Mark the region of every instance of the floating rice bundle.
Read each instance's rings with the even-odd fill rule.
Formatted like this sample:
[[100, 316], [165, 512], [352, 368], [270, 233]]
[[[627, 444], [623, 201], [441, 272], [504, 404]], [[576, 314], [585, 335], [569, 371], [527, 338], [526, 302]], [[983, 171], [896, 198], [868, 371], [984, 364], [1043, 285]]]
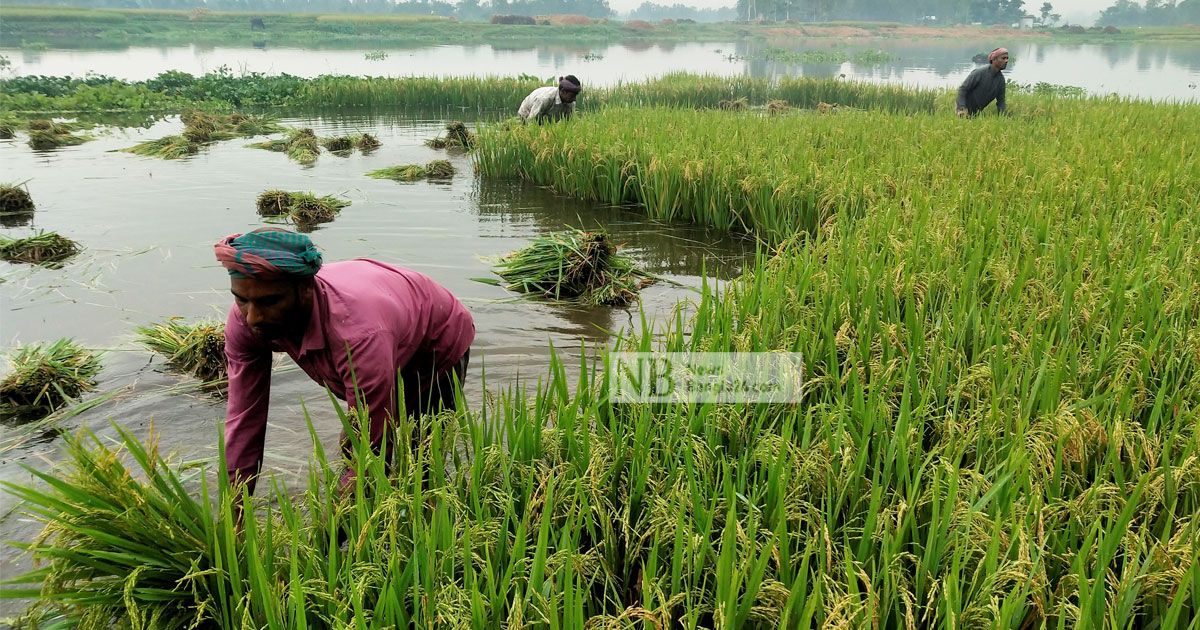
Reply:
[[224, 323], [214, 321], [205, 321], [189, 324], [177, 318], [173, 318], [165, 322], [137, 328], [138, 340], [149, 349], [164, 355], [172, 368], [196, 377], [206, 383], [225, 380], [226, 376]]
[[168, 159], [179, 159], [197, 153], [202, 145], [196, 142], [190, 141], [185, 136], [173, 135], [154, 140], [143, 142], [128, 148], [122, 149], [122, 151], [138, 155]]
[[29, 135], [28, 145], [35, 150], [47, 150], [65, 146], [72, 146], [81, 144], [91, 139], [90, 137], [73, 134], [75, 127], [66, 123], [60, 123], [45, 119], [34, 119], [27, 123], [26, 128]]
[[280, 190], [268, 190], [260, 194], [257, 200], [258, 213], [263, 216], [288, 216], [297, 226], [310, 227], [316, 224], [332, 221], [342, 209], [351, 203], [333, 196], [319, 196], [304, 192], [292, 192]]
[[365, 175], [369, 177], [377, 179], [389, 179], [399, 181], [413, 181], [423, 179], [427, 176], [427, 172], [424, 166], [416, 164], [401, 165], [388, 167], [369, 172]]
[[257, 209], [259, 214], [263, 216], [279, 216], [288, 214], [292, 199], [292, 193], [282, 190], [274, 189], [265, 191], [258, 196], [257, 201]]
[[368, 133], [365, 133], [355, 136], [355, 146], [361, 151], [365, 153], [375, 150], [382, 146], [382, 144], [376, 136]]
[[452, 121], [446, 124], [446, 135], [427, 140], [425, 144], [434, 149], [453, 148], [470, 149], [474, 147], [476, 140], [476, 135], [467, 129], [465, 124], [459, 121]]
[[312, 164], [317, 160], [321, 147], [321, 141], [310, 128], [288, 130], [285, 138], [266, 141], [249, 145], [250, 147], [286, 153], [290, 159], [304, 165]]
[[79, 346], [68, 339], [61, 339], [48, 345], [38, 344], [17, 348], [8, 356], [13, 369], [0, 383], [0, 417], [9, 420], [25, 421], [38, 419], [60, 408], [95, 387], [95, 378], [101, 367], [98, 357], [94, 353]]
[[34, 236], [15, 239], [0, 235], [0, 259], [12, 262], [19, 262], [41, 264], [51, 264], [60, 262], [78, 253], [81, 249], [77, 243], [54, 232], [40, 232]]
[[196, 153], [204, 146], [213, 142], [243, 137], [276, 133], [285, 129], [271, 119], [264, 117], [239, 114], [217, 115], [192, 110], [183, 112], [180, 117], [186, 126], [181, 134], [169, 136], [141, 143], [123, 150], [132, 154], [170, 159], [179, 159]]
[[495, 273], [508, 282], [506, 288], [524, 293], [537, 294], [549, 299], [574, 301], [590, 305], [625, 305], [637, 299], [637, 292], [652, 282], [649, 275], [637, 269], [631, 259], [620, 254], [604, 232], [587, 232], [576, 229], [535, 238], [528, 247], [501, 258], [494, 268]]
[[0, 123], [0, 139], [10, 139], [14, 138], [16, 126], [12, 121], [2, 120]]
[[432, 179], [447, 179], [452, 177], [455, 173], [455, 169], [449, 160], [434, 160], [426, 164], [425, 169], [428, 177]]
[[349, 153], [354, 147], [354, 139], [349, 136], [338, 136], [334, 137], [326, 138], [322, 141], [322, 145], [331, 152], [336, 153], [340, 152]]
[[5, 185], [0, 185], [0, 214], [21, 213], [34, 210], [34, 204], [31, 196], [25, 188], [17, 185]]
[[291, 207], [289, 214], [293, 222], [302, 227], [309, 226], [334, 220], [341, 209], [347, 206], [351, 203], [331, 196], [318, 197], [309, 193], [292, 193]]

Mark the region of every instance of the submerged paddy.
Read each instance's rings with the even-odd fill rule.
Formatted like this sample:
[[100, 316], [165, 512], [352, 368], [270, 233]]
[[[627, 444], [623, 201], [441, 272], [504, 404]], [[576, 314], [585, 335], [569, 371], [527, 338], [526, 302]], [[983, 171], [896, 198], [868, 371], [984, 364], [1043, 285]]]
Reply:
[[[328, 499], [335, 474], [318, 460], [304, 496], [285, 495], [246, 532], [247, 548], [234, 545], [227, 504], [213, 521], [203, 501], [141, 501], [148, 522], [163, 515], [196, 536], [187, 556], [199, 569], [175, 608], [154, 599], [193, 567], [171, 560], [131, 582], [86, 584], [112, 612], [126, 610], [125, 592], [165, 623], [187, 624], [201, 600], [217, 625], [340, 627], [357, 620], [378, 625], [621, 627], [642, 624], [687, 627], [1112, 627], [1185, 627], [1200, 611], [1200, 440], [1199, 229], [1193, 217], [1200, 195], [1194, 107], [1028, 97], [1011, 102], [1015, 117], [961, 121], [942, 114], [800, 110], [780, 114], [612, 108], [556, 126], [488, 129], [478, 137], [481, 180], [433, 185], [450, 194], [478, 194], [477, 220], [505, 225], [518, 217], [490, 187], [519, 176], [574, 197], [626, 204], [659, 219], [750, 230], [777, 246], [725, 293], [706, 292], [690, 315], [657, 318], [658, 338], [634, 324], [619, 350], [798, 351], [805, 357], [805, 396], [795, 405], [616, 405], [609, 400], [601, 365], [555, 366], [537, 392], [500, 392], [423, 425], [417, 451], [406, 438], [394, 476], [366, 457], [354, 508]], [[354, 207], [315, 238], [351, 227], [332, 247], [347, 252], [371, 248], [404, 262], [415, 242], [404, 230], [383, 236], [413, 205], [377, 206], [369, 200], [413, 189], [360, 176], [389, 163], [423, 163], [440, 154], [420, 145], [440, 126], [428, 123], [371, 155], [319, 163], [324, 183], [358, 181]], [[485, 230], [459, 235], [461, 204], [420, 218], [455, 233], [418, 232], [439, 252], [425, 263], [466, 295], [474, 266], [453, 254], [505, 250]], [[538, 322], [525, 301], [507, 331], [492, 327], [506, 304], [471, 302], [485, 348]], [[125, 568], [140, 562], [102, 537], [67, 531], [64, 538]], [[705, 260], [704, 247], [637, 252], [633, 256], [654, 271], [654, 261]], [[88, 510], [88, 522], [136, 543], [149, 533]], [[294, 411], [290, 429], [298, 458], [310, 452]], [[128, 487], [115, 484], [75, 496], [80, 503]], [[338, 425], [311, 404], [319, 434]], [[176, 492], [164, 485], [130, 490], [151, 497]], [[209, 238], [182, 262], [197, 265]], [[111, 479], [125, 475], [100, 453]], [[92, 447], [72, 459], [86, 466]], [[219, 148], [195, 159], [217, 161]], [[543, 228], [541, 209], [527, 216]]]

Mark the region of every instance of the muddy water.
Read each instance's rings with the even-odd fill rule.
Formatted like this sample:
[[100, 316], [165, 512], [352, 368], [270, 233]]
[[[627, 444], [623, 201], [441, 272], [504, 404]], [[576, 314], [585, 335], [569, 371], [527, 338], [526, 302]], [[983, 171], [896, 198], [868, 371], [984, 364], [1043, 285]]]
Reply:
[[[489, 389], [544, 375], [550, 344], [577, 356], [581, 344], [605, 344], [611, 331], [630, 326], [638, 312], [608, 308], [582, 309], [512, 298], [506, 290], [471, 279], [492, 276], [487, 259], [524, 246], [532, 236], [569, 227], [604, 227], [645, 267], [689, 287], [700, 287], [702, 268], [712, 278], [733, 278], [753, 250], [753, 243], [697, 229], [651, 223], [632, 211], [589, 205], [517, 183], [480, 181], [468, 156], [449, 155], [459, 173], [448, 183], [401, 183], [364, 177], [367, 171], [394, 164], [423, 162], [448, 156], [421, 144], [441, 131], [440, 121], [338, 118], [286, 120], [284, 124], [313, 127], [321, 136], [367, 131], [378, 135], [384, 146], [371, 154], [341, 158], [324, 153], [313, 167], [301, 167], [281, 154], [244, 147], [250, 140], [222, 142], [187, 160], [165, 161], [112, 151], [180, 130], [178, 120], [164, 121], [144, 130], [103, 130], [94, 142], [49, 152], [34, 152], [20, 140], [0, 142], [0, 170], [7, 181], [25, 181], [38, 206], [30, 224], [3, 226], [7, 236], [52, 229], [81, 242], [86, 250], [59, 270], [0, 263], [0, 348], [66, 336], [105, 351], [100, 392], [121, 392], [114, 400], [65, 423], [67, 431], [84, 424], [112, 437], [111, 420], [144, 437], [153, 425], [164, 448], [191, 460], [215, 458], [215, 438], [224, 403], [207, 395], [177, 391], [189, 382], [164, 371], [161, 360], [132, 343], [132, 327], [170, 317], [223, 317], [230, 304], [227, 276], [212, 258], [212, 243], [221, 236], [262, 226], [253, 204], [260, 191], [275, 188], [339, 195], [353, 202], [336, 220], [310, 234], [329, 260], [370, 257], [418, 269], [454, 291], [473, 313], [477, 327], [466, 393], [473, 405], [482, 399], [481, 377], [486, 369]], [[301, 405], [306, 405], [324, 442], [332, 446], [340, 426], [325, 393], [284, 358], [274, 378], [265, 469], [293, 479], [304, 470], [311, 448]], [[62, 439], [0, 426], [0, 481], [21, 482], [31, 479], [20, 465], [48, 468], [58, 456]], [[642, 306], [651, 317], [662, 318], [694, 292], [662, 282], [643, 291]], [[37, 529], [6, 494], [0, 500], [0, 540], [28, 540]], [[10, 576], [28, 562], [8, 546], [0, 552], [0, 574]], [[13, 607], [0, 601], [0, 617]]]

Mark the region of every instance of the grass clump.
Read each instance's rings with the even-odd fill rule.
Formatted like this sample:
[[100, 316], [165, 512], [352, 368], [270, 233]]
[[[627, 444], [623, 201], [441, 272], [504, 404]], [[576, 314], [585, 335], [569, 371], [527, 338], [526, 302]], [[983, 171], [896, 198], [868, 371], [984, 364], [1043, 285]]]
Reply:
[[452, 148], [468, 150], [474, 147], [476, 142], [476, 135], [467, 129], [465, 124], [459, 121], [452, 121], [446, 124], [446, 134], [424, 141], [427, 146], [437, 149]]
[[258, 213], [263, 216], [272, 217], [286, 216], [300, 227], [309, 227], [334, 220], [342, 208], [348, 206], [351, 202], [331, 196], [318, 196], [305, 192], [294, 192], [275, 189], [262, 192], [256, 202]]
[[182, 372], [196, 377], [206, 383], [225, 380], [226, 374], [224, 324], [216, 321], [203, 321], [190, 324], [173, 317], [166, 322], [140, 327], [136, 330], [140, 342], [149, 349], [165, 356], [172, 367]]
[[539, 295], [548, 299], [579, 302], [583, 304], [623, 306], [636, 300], [638, 291], [651, 282], [648, 276], [637, 269], [632, 260], [620, 254], [605, 233], [574, 229], [536, 238], [525, 248], [501, 258], [494, 268], [495, 273], [508, 282], [507, 288], [519, 292]]
[[82, 249], [76, 242], [55, 232], [40, 232], [33, 236], [22, 238], [12, 238], [0, 235], [0, 259], [12, 262], [17, 262], [50, 265], [62, 262], [78, 253]]
[[98, 357], [92, 352], [77, 345], [69, 339], [61, 339], [49, 344], [38, 344], [19, 347], [9, 354], [11, 370], [0, 383], [0, 418], [11, 421], [26, 421], [38, 419], [62, 407], [95, 387], [95, 379], [101, 368]]
[[197, 153], [203, 147], [214, 142], [237, 138], [276, 133], [284, 129], [271, 118], [234, 113], [226, 115], [214, 114], [193, 110], [188, 110], [181, 114], [180, 119], [185, 125], [183, 133], [140, 143], [122, 151], [138, 155], [168, 159], [180, 159]]

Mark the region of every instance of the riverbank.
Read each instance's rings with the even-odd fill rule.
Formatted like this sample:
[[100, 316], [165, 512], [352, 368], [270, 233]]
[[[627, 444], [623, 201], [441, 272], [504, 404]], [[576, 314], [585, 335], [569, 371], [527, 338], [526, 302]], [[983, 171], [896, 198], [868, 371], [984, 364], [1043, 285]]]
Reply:
[[[305, 47], [343, 45], [513, 43], [542, 43], [551, 41], [589, 43], [648, 40], [657, 41], [738, 41], [750, 39], [786, 41], [798, 38], [833, 39], [899, 39], [1002, 40], [1063, 37], [1072, 41], [1200, 40], [1200, 28], [1126, 30], [1116, 34], [1099, 31], [1072, 33], [1062, 30], [1020, 30], [1000, 27], [954, 26], [939, 27], [885, 23], [745, 23], [623, 22], [615, 20], [595, 20], [591, 23], [567, 24], [554, 19], [539, 25], [503, 25], [478, 22], [461, 22], [445, 17], [396, 14], [328, 14], [232, 13], [199, 10], [185, 11], [94, 9], [9, 6], [0, 7], [0, 37], [9, 45], [30, 49], [47, 47], [74, 48], [185, 44], [228, 44]], [[251, 24], [256, 17], [262, 24]]]

